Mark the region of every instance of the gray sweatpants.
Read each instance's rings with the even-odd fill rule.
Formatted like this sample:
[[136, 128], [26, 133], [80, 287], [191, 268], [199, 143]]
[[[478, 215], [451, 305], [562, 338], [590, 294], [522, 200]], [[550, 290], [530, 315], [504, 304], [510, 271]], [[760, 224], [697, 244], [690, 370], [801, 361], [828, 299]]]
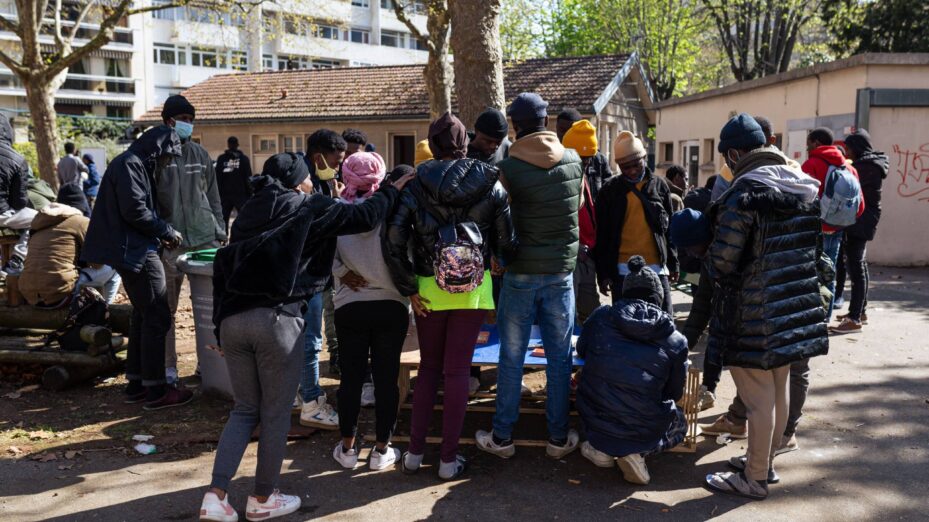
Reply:
[[[791, 364], [789, 372], [789, 413], [784, 433], [785, 439], [794, 435], [802, 417], [802, 410], [808, 394], [810, 369], [809, 368], [809, 359], [802, 359]], [[747, 415], [746, 406], [738, 394], [729, 407], [728, 416], [730, 421], [743, 426], [747, 421]]]
[[287, 435], [291, 424], [291, 409], [303, 366], [305, 322], [302, 317], [295, 317], [290, 312], [267, 308], [256, 308], [224, 319], [220, 328], [222, 346], [232, 386], [235, 403], [220, 439], [215, 458], [211, 486], [226, 491], [239, 466], [242, 457], [256, 426], [261, 423], [254, 493], [257, 497], [270, 495], [276, 488], [285, 452]]

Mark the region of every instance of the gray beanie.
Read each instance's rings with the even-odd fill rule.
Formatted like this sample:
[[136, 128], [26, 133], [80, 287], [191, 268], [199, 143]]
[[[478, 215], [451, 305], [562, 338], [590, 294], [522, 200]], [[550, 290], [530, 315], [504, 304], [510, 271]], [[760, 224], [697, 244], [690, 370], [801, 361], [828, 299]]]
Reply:
[[643, 300], [661, 307], [664, 300], [664, 288], [658, 275], [652, 269], [647, 266], [644, 257], [636, 255], [630, 258], [627, 263], [630, 273], [625, 276], [622, 288], [622, 298], [639, 299]]

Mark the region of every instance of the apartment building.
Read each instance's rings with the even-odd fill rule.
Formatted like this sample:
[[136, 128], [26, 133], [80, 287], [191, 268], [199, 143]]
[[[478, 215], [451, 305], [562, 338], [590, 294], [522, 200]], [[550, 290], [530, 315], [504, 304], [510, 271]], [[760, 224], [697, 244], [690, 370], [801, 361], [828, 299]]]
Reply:
[[[70, 69], [65, 83], [56, 95], [56, 109], [63, 114], [132, 119], [159, 104], [169, 95], [180, 92], [219, 73], [275, 70], [426, 63], [426, 49], [394, 15], [392, 0], [289, 0], [266, 4], [247, 13], [236, 11], [218, 13], [193, 6], [166, 9], [129, 17], [120, 23], [114, 40]], [[10, 70], [0, 66], [0, 113], [10, 116], [28, 113], [24, 88]], [[410, 7], [410, 19], [425, 33], [425, 3], [415, 0]], [[99, 29], [99, 25], [82, 22], [75, 45], [86, 43]], [[0, 0], [0, 15], [15, 20], [17, 16], [14, 0]], [[0, 31], [0, 45], [18, 40], [13, 32]], [[52, 35], [42, 36], [43, 43], [53, 50]], [[76, 18], [76, 11], [63, 9], [63, 18]], [[170, 0], [147, 0], [168, 4]]]

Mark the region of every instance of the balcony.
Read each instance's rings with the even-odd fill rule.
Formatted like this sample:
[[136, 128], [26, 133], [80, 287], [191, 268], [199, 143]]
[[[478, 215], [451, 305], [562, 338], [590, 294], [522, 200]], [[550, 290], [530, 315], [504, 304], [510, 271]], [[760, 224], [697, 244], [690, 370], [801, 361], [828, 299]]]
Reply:
[[135, 80], [131, 78], [114, 77], [80, 74], [69, 74], [60, 90], [89, 91], [100, 94], [135, 94]]

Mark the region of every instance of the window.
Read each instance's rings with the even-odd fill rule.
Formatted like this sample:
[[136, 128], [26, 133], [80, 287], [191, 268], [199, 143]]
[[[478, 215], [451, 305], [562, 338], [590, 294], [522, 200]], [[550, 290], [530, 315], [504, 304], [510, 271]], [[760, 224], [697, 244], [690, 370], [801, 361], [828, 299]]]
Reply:
[[321, 59], [317, 59], [312, 61], [312, 69], [326, 69], [333, 68], [341, 66], [340, 62], [336, 60]]
[[187, 19], [192, 22], [209, 23], [215, 23], [216, 17], [207, 9], [190, 6], [187, 6]]
[[338, 27], [319, 23], [314, 23], [311, 28], [311, 35], [318, 38], [337, 40], [339, 39], [340, 32]]
[[[167, 8], [154, 11], [152, 13], [153, 18], [157, 19], [174, 21], [173, 20], [184, 20], [183, 8]], [[169, 0], [153, 0], [153, 6], [160, 5], [169, 5], [173, 2]]]
[[383, 30], [381, 33], [381, 46], [399, 47], [403, 47], [403, 33], [392, 31]]
[[236, 27], [245, 27], [247, 22], [245, 13], [242, 9], [234, 7], [232, 12], [228, 16], [228, 23]]
[[110, 77], [116, 77], [123, 78], [128, 77], [125, 72], [130, 68], [127, 60], [112, 59], [108, 58], [105, 59], [106, 69], [106, 75]]
[[409, 48], [414, 50], [427, 51], [428, 49], [425, 43], [421, 40], [415, 37], [411, 34], [409, 37]]
[[274, 65], [275, 63], [274, 56], [270, 54], [264, 54], [262, 57], [262, 66], [263, 70], [267, 71], [274, 70]]
[[666, 142], [661, 144], [662, 149], [662, 156], [660, 159], [661, 162], [673, 162], [673, 151], [674, 147], [672, 142]]
[[355, 43], [370, 44], [370, 31], [366, 29], [352, 28], [348, 31], [348, 36], [347, 40]]
[[394, 1], [392, 0], [380, 0], [380, 6], [382, 9], [386, 9], [393, 10], [394, 8]]
[[156, 44], [154, 46], [154, 62], [159, 64], [170, 65], [186, 65], [187, 61], [186, 48], [179, 48], [173, 45], [167, 44]]
[[307, 57], [293, 56], [279, 56], [277, 60], [277, 70], [284, 70], [307, 69], [311, 67], [311, 62]]
[[232, 50], [231, 53], [231, 59], [230, 61], [231, 69], [235, 70], [244, 71], [248, 71], [248, 53], [245, 51]]
[[258, 136], [257, 139], [257, 148], [256, 152], [261, 153], [269, 153], [273, 154], [277, 152], [277, 138], [268, 136]]
[[703, 163], [712, 163], [715, 157], [716, 152], [715, 149], [715, 141], [712, 139], [703, 139], [703, 156], [704, 160]]
[[282, 152], [290, 152], [295, 153], [304, 151], [304, 141], [302, 135], [285, 135], [281, 136]]
[[369, 0], [352, 0], [351, 5], [356, 7], [360, 7], [367, 8], [370, 6]]
[[286, 33], [296, 35], [301, 35], [301, 36], [306, 34], [306, 24], [304, 20], [297, 18], [289, 16], [285, 16], [284, 21], [283, 19], [284, 30]]
[[106, 106], [106, 114], [107, 118], [130, 119], [131, 115], [128, 107], [120, 107]]
[[215, 68], [220, 66], [220, 62], [217, 50], [208, 48], [194, 47], [191, 52], [191, 65], [195, 66]]

